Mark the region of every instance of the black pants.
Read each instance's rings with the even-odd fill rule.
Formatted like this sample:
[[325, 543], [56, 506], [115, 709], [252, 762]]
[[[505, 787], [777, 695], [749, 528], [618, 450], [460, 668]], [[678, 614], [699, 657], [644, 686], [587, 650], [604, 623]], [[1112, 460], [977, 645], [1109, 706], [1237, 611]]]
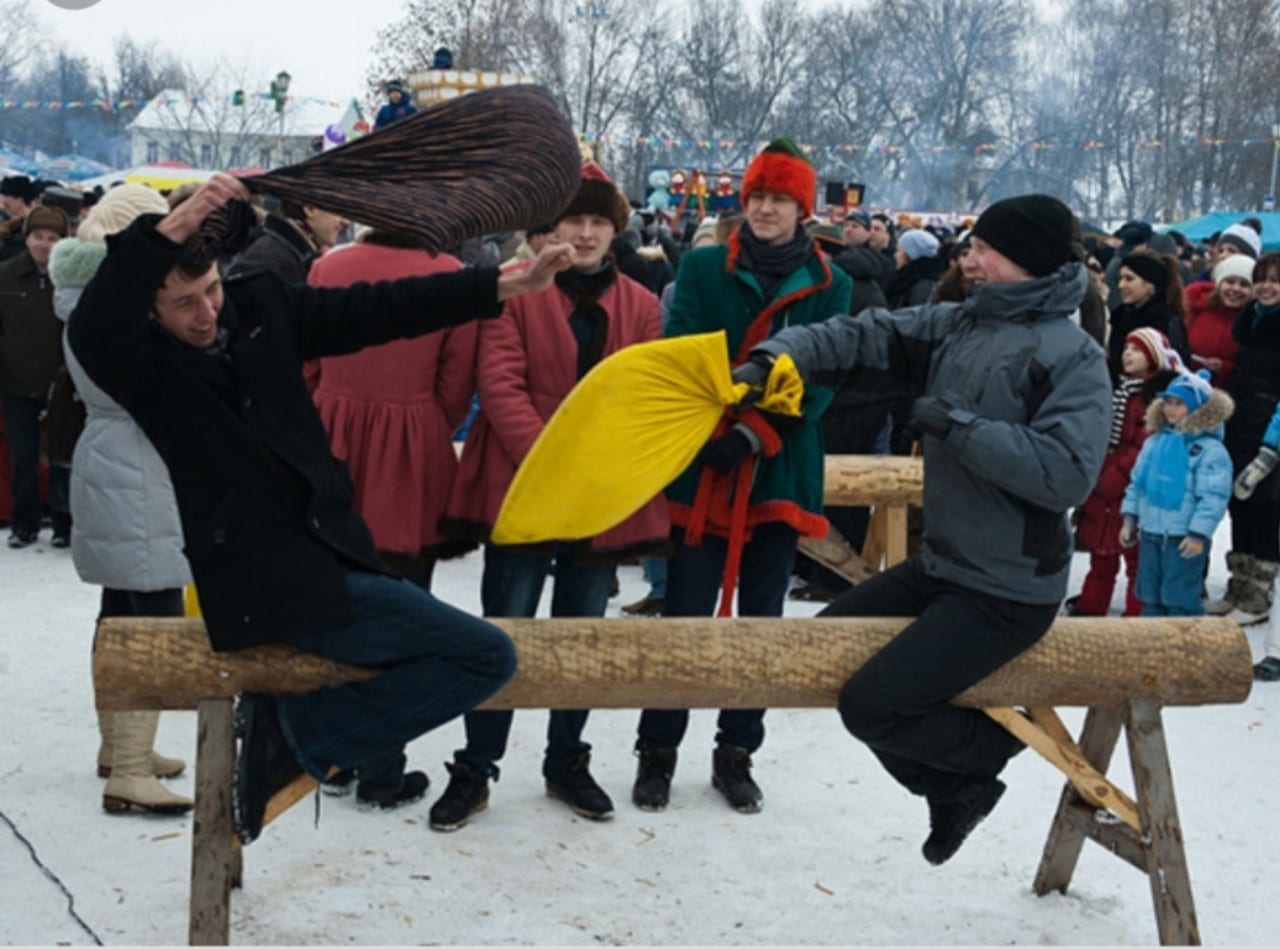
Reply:
[[838, 707], [846, 729], [869, 746], [892, 776], [913, 793], [922, 796], [946, 794], [970, 777], [994, 777], [1023, 746], [1021, 742], [979, 710], [952, 706], [949, 700], [1037, 642], [1049, 628], [1057, 612], [1058, 604], [1035, 605], [1014, 602], [927, 577], [917, 556], [859, 584], [831, 604], [820, 616], [914, 616], [918, 617], [855, 672], [842, 689]]
[[[10, 473], [13, 504], [11, 518], [14, 531], [20, 533], [38, 533], [42, 521], [42, 507], [39, 488], [40, 432], [40, 415], [46, 405], [43, 399], [5, 394], [3, 401], [5, 429], [10, 451]], [[50, 492], [60, 498], [67, 497], [70, 467], [55, 466], [49, 469]], [[60, 511], [52, 511], [55, 534], [70, 536], [70, 516], [65, 503]]]
[[127, 616], [150, 617], [180, 617], [184, 615], [183, 592], [180, 588], [146, 592], [123, 590], [104, 587], [102, 591], [99, 618]]
[[[1273, 472], [1257, 486], [1253, 495], [1248, 500], [1241, 500], [1232, 495], [1228, 507], [1231, 523], [1231, 548], [1233, 552], [1249, 554], [1261, 560], [1272, 562], [1280, 561], [1280, 503], [1276, 498], [1277, 480], [1280, 476]], [[1236, 450], [1231, 452], [1234, 469], [1238, 474], [1255, 456], [1257, 451], [1243, 452]]]

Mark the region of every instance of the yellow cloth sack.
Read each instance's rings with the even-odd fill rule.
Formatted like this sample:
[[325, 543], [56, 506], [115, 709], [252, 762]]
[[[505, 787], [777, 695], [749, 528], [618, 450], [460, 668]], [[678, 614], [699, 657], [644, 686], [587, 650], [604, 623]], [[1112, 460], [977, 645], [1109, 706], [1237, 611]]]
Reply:
[[[493, 543], [510, 545], [590, 538], [618, 525], [656, 496], [693, 461], [714, 431], [727, 406], [736, 405], [747, 393], [747, 385], [732, 382], [725, 332], [719, 331], [628, 346], [600, 362], [576, 385], [555, 412], [519, 468], [504, 499], [491, 535]], [[804, 386], [790, 358], [784, 354], [775, 362], [759, 407], [798, 416]]]

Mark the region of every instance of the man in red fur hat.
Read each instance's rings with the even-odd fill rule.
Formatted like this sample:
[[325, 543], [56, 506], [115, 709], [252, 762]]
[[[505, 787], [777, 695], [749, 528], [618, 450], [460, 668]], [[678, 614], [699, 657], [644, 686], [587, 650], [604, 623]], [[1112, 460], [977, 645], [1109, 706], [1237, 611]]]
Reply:
[[[739, 616], [781, 616], [799, 537], [825, 535], [828, 525], [822, 514], [822, 442], [818, 420], [833, 395], [829, 389], [812, 385], [805, 393], [802, 418], [791, 418], [753, 409], [727, 412], [716, 437], [668, 489], [675, 552], [670, 563], [665, 616], [710, 616], [723, 586], [719, 615], [729, 615], [736, 585]], [[665, 334], [669, 337], [725, 330], [731, 361], [737, 366], [753, 348], [783, 326], [815, 323], [849, 310], [852, 279], [818, 252], [802, 223], [811, 213], [817, 187], [815, 169], [790, 139], [777, 138], [752, 160], [743, 178], [741, 193], [746, 220], [725, 244], [694, 249], [683, 256]], [[764, 741], [764, 709], [720, 711], [712, 781], [735, 810], [749, 814], [761, 810], [764, 795], [751, 776], [751, 756]], [[643, 810], [665, 809], [679, 744], [687, 727], [688, 711], [650, 709], [641, 716], [636, 747], [640, 761], [632, 801]]]

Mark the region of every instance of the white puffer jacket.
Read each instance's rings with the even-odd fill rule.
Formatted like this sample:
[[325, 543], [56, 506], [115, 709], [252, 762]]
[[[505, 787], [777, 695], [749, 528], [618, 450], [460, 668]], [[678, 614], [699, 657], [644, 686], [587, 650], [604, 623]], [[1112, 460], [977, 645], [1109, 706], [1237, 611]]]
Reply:
[[[76, 389], [87, 408], [87, 423], [73, 454], [70, 490], [70, 503], [74, 526], [71, 549], [77, 573], [84, 582], [121, 590], [145, 592], [180, 588], [191, 581], [176, 502], [167, 467], [140, 428], [121, 407], [90, 380], [63, 339], [66, 363]], [[50, 276], [55, 288], [54, 308], [59, 317], [66, 321], [107, 252], [106, 244], [69, 238], [56, 244], [50, 262]]]

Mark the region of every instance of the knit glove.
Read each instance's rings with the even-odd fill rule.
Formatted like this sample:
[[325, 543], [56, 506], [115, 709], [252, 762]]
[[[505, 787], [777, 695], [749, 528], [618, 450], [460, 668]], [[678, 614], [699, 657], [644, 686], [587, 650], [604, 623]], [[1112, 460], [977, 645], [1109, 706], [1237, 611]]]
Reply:
[[1250, 498], [1258, 485], [1270, 474], [1280, 460], [1280, 453], [1267, 446], [1263, 446], [1256, 457], [1244, 468], [1236, 478], [1234, 484], [1234, 493], [1236, 498], [1240, 500], [1246, 500]]
[[727, 433], [711, 440], [702, 449], [699, 457], [703, 464], [722, 475], [727, 475], [753, 453], [753, 445], [747, 434], [736, 426]]
[[949, 415], [953, 407], [945, 401], [935, 396], [922, 396], [914, 401], [910, 410], [907, 426], [908, 430], [914, 432], [917, 436], [927, 434], [944, 439], [954, 423]]
[[748, 408], [763, 396], [766, 384], [774, 363], [774, 357], [766, 353], [752, 353], [746, 361], [733, 369], [731, 374], [733, 383], [746, 383], [749, 388], [747, 393], [738, 404], [738, 408]]
[[1122, 548], [1131, 548], [1137, 543], [1137, 519], [1131, 515], [1125, 515], [1119, 535], [1119, 542]]

